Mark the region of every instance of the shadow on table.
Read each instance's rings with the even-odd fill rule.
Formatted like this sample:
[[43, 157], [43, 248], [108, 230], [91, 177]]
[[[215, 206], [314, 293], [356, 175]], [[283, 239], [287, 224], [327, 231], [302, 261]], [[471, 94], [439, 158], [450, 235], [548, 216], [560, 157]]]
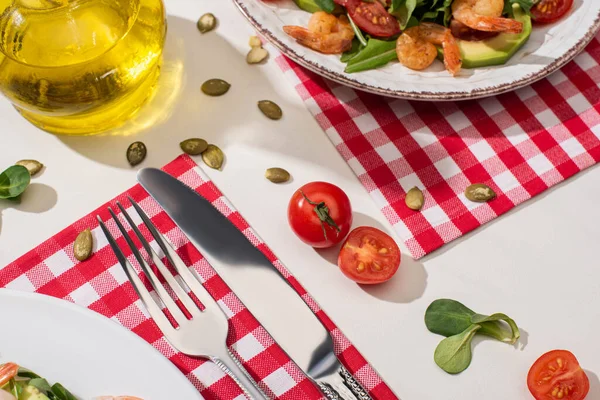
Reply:
[[590, 389], [587, 397], [585, 398], [594, 399], [600, 399], [600, 380], [597, 375], [593, 372], [589, 370], [584, 370], [584, 371], [588, 377], [590, 382]]
[[[386, 302], [401, 303], [409, 303], [421, 297], [425, 290], [427, 283], [427, 273], [422, 263], [413, 259], [409, 254], [403, 254], [400, 267], [397, 273], [390, 281], [377, 285], [357, 285], [363, 290], [370, 295]], [[359, 212], [355, 212], [354, 216], [353, 229], [362, 226], [367, 226], [374, 227], [388, 233], [390, 233], [381, 223], [369, 216]], [[315, 249], [316, 252], [329, 262], [337, 267], [337, 259], [341, 246], [340, 244], [329, 249]]]
[[0, 235], [2, 230], [2, 211], [9, 208], [28, 213], [43, 213], [53, 208], [56, 204], [58, 199], [57, 192], [51, 187], [45, 184], [35, 182], [30, 184], [26, 191], [21, 196], [20, 200], [0, 200]]
[[[203, 35], [198, 32], [195, 21], [169, 15], [168, 20], [168, 33], [164, 51], [164, 59], [156, 93], [134, 118], [122, 127], [108, 133], [87, 137], [57, 136], [64, 144], [86, 157], [104, 164], [126, 169], [130, 169], [125, 156], [125, 150], [132, 141], [142, 140], [148, 148], [148, 157], [140, 167], [162, 166], [181, 153], [179, 142], [191, 137], [201, 137], [226, 149], [228, 141], [227, 132], [234, 133], [238, 127], [251, 125], [263, 117], [256, 106], [257, 101], [270, 98], [281, 106], [286, 114], [292, 113], [292, 103], [278, 97], [263, 68], [259, 65], [247, 65], [245, 54], [233, 47], [217, 30]], [[280, 121], [270, 121], [282, 128], [278, 138], [248, 138], [248, 143], [254, 147], [271, 150], [281, 153], [295, 151], [286, 142], [286, 136], [301, 133], [305, 127], [286, 125], [286, 116]], [[232, 85], [228, 93], [221, 97], [211, 97], [203, 94], [200, 89], [203, 82], [214, 77], [224, 79]], [[306, 153], [310, 154], [310, 143], [306, 143]]]

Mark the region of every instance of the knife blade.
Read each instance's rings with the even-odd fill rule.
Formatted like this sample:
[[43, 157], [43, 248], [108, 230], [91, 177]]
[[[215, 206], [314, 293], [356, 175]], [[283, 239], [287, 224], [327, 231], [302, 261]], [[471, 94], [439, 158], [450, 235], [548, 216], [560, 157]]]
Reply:
[[332, 338], [304, 301], [260, 250], [255, 247], [235, 226], [208, 201], [177, 179], [158, 169], [146, 168], [138, 172], [138, 181], [183, 231], [194, 245], [275, 340], [298, 366], [314, 380], [331, 373], [332, 368], [337, 369], [338, 361], [334, 356], [322, 357], [327, 353], [326, 349], [333, 349]]

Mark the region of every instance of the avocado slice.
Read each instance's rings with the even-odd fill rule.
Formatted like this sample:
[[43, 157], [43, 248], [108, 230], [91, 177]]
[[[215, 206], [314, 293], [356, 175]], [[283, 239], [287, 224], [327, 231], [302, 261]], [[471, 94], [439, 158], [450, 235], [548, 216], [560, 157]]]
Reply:
[[23, 389], [23, 391], [19, 396], [19, 400], [48, 400], [50, 399], [37, 388], [33, 386], [29, 385]]
[[[466, 69], [505, 64], [528, 40], [532, 31], [532, 26], [531, 17], [524, 12], [518, 4], [513, 4], [514, 19], [523, 23], [523, 32], [519, 34], [502, 33], [492, 38], [481, 41], [471, 41], [457, 40], [459, 48], [461, 52], [463, 62], [462, 67]], [[443, 58], [442, 50], [438, 49], [439, 55]]]
[[[299, 8], [310, 13], [314, 13], [319, 11], [323, 11], [321, 7], [317, 4], [315, 0], [294, 0], [294, 1]], [[336, 4], [334, 9], [333, 14], [338, 14], [343, 12], [343, 9], [337, 4]]]

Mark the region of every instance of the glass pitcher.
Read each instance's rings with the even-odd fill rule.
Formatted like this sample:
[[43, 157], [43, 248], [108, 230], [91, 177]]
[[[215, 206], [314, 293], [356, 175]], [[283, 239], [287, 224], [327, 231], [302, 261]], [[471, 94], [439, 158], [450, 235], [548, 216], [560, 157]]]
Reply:
[[117, 127], [133, 116], [153, 93], [159, 74], [166, 31], [166, 17], [162, 0], [0, 0], [0, 90], [26, 119], [42, 129], [56, 134], [90, 135]]

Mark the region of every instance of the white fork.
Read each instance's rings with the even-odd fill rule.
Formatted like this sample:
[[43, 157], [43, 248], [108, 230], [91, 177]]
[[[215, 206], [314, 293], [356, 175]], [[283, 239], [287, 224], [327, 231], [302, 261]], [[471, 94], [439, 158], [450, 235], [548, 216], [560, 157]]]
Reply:
[[[155, 292], [157, 296], [179, 325], [176, 329], [167, 318], [121, 250], [101, 218], [97, 216], [100, 225], [113, 251], [147, 310], [166, 338], [177, 350], [187, 355], [207, 358], [214, 362], [238, 384], [246, 396], [256, 400], [269, 398], [250, 377], [241, 364], [231, 353], [227, 347], [228, 322], [226, 316], [211, 296], [178, 256], [170, 244], [166, 244], [162, 236], [139, 205], [130, 197], [130, 201], [168, 260], [178, 273], [184, 284], [179, 283], [162, 262], [159, 256], [151, 247], [122, 205], [117, 201], [117, 205], [147, 252], [153, 264], [157, 267], [169, 286], [191, 315], [189, 321], [144, 259], [118, 218], [109, 206], [109, 211]], [[205, 308], [202, 312], [187, 293], [187, 289], [198, 298]]]

